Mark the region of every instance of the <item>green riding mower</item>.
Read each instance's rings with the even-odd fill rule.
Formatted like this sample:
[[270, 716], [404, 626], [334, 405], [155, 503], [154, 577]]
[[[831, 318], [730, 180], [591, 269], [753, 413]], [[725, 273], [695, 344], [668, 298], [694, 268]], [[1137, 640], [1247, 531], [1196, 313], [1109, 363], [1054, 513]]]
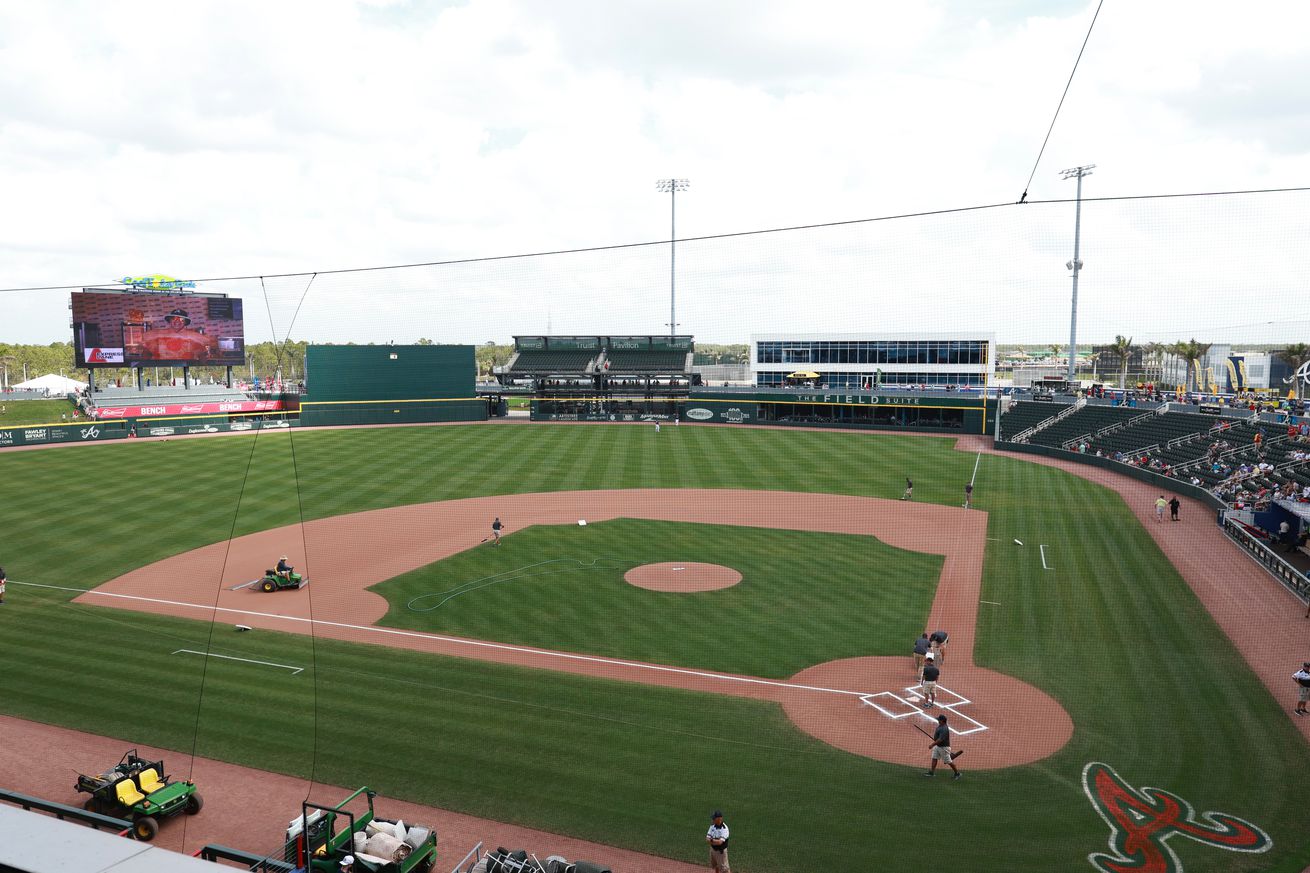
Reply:
[[282, 590], [298, 589], [309, 584], [309, 579], [298, 573], [291, 571], [284, 575], [279, 574], [275, 569], [267, 569], [263, 578], [257, 585], [258, 589], [264, 592], [271, 592]]

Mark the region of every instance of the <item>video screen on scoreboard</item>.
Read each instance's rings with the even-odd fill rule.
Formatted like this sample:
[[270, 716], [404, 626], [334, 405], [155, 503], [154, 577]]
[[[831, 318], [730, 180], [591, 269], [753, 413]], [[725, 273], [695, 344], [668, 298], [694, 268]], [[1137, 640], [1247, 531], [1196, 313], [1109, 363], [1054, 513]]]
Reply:
[[75, 292], [71, 294], [76, 366], [109, 367], [139, 365], [170, 365], [223, 366], [244, 364], [245, 358], [242, 302], [239, 298], [150, 293]]

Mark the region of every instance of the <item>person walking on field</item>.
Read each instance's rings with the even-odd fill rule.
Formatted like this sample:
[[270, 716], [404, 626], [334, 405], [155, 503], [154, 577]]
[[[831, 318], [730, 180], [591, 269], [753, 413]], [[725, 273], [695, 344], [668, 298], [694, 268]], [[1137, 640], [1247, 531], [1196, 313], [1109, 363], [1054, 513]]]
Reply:
[[1170, 513], [1171, 521], [1175, 522], [1179, 521], [1179, 511], [1181, 503], [1177, 496], [1173, 495], [1168, 503]]
[[0, 605], [4, 604], [4, 599], [6, 583], [7, 580], [4, 569], [0, 566]]
[[906, 486], [903, 494], [901, 498], [903, 500], [908, 500], [912, 499], [913, 487], [913, 482], [908, 476], [906, 479]]
[[499, 546], [501, 534], [504, 526], [498, 516], [493, 521], [492, 526], [493, 546]]
[[927, 777], [933, 777], [939, 762], [944, 762], [954, 771], [953, 780], [958, 780], [962, 775], [958, 768], [954, 763], [954, 759], [961, 753], [952, 753], [950, 742], [950, 731], [947, 718], [944, 714], [937, 717], [938, 725], [933, 735], [933, 740], [930, 746], [931, 758], [930, 769], [923, 774]]
[[1167, 502], [1161, 494], [1155, 502], [1155, 510], [1158, 523], [1162, 523], [1164, 518], [1164, 512], [1167, 505]]
[[706, 839], [710, 849], [710, 869], [719, 873], [730, 873], [731, 870], [728, 859], [729, 828], [723, 820], [723, 815], [721, 811], [715, 810], [712, 815], [712, 824], [708, 831]]
[[1292, 675], [1298, 686], [1298, 699], [1294, 713], [1302, 716], [1307, 715], [1307, 704], [1310, 700], [1310, 662], [1304, 662], [1301, 670]]
[[971, 482], [964, 486], [965, 500], [963, 507], [967, 509], [971, 508], [971, 502], [974, 484]]

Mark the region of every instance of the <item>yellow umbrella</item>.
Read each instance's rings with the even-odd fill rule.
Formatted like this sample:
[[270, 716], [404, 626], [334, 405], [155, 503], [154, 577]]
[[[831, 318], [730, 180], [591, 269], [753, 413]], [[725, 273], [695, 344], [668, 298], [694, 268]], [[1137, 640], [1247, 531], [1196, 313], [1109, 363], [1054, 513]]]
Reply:
[[800, 371], [789, 374], [787, 378], [796, 379], [817, 379], [822, 377], [816, 372], [803, 371]]

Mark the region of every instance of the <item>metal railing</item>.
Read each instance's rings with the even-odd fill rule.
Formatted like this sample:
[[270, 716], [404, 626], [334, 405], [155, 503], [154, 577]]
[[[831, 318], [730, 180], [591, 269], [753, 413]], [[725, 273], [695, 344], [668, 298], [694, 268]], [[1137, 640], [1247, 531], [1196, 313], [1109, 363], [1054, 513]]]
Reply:
[[480, 860], [483, 844], [480, 840], [452, 869], [451, 873], [467, 873]]
[[111, 830], [125, 836], [133, 836], [132, 823], [129, 821], [15, 792], [0, 789], [0, 801], [16, 805], [27, 811], [36, 810], [50, 814], [61, 820], [70, 820], [85, 824], [98, 830], [103, 829]]
[[296, 868], [291, 863], [217, 844], [207, 844], [195, 852], [193, 856], [205, 861], [216, 862], [222, 860], [231, 861], [245, 865], [249, 870], [259, 866], [261, 870], [276, 871], [280, 873], [290, 873]]
[[1279, 555], [1268, 545], [1253, 535], [1243, 526], [1234, 520], [1224, 517], [1224, 532], [1239, 545], [1292, 593], [1304, 602], [1310, 602], [1310, 579], [1303, 573]]

